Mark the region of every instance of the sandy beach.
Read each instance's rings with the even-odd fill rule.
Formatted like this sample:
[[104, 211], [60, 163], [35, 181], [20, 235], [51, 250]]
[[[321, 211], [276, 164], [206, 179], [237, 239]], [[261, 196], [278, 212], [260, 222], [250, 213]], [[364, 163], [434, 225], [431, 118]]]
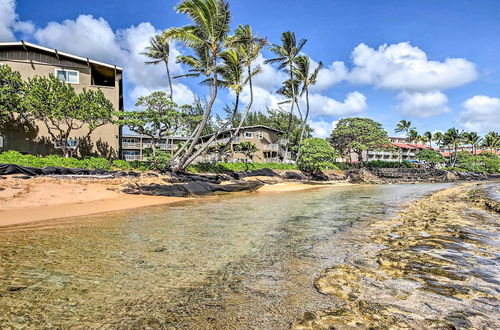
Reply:
[[[61, 218], [74, 217], [107, 212], [124, 210], [148, 206], [167, 204], [195, 199], [194, 197], [176, 197], [132, 195], [121, 192], [121, 188], [132, 180], [128, 178], [103, 179], [77, 178], [72, 179], [48, 177], [37, 177], [25, 180], [12, 177], [0, 180], [0, 226], [9, 226], [38, 221]], [[274, 193], [319, 188], [329, 186], [350, 185], [346, 183], [308, 184], [297, 182], [288, 182], [269, 185], [260, 188], [258, 192]], [[143, 179], [142, 177], [141, 182], [147, 181], [154, 182], [159, 178]]]

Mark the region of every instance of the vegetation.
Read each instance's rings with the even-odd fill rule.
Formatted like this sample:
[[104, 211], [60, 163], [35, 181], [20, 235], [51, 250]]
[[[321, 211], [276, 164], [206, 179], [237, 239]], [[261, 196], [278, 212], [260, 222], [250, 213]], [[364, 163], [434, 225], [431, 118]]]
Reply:
[[230, 163], [220, 162], [216, 164], [210, 163], [198, 163], [190, 165], [187, 170], [193, 173], [207, 172], [214, 173], [224, 173], [242, 171], [249, 169], [253, 170], [260, 169], [285, 170], [296, 170], [297, 166], [292, 164], [274, 163], [258, 163], [258, 162], [246, 164], [242, 162], [234, 163]]
[[14, 119], [15, 113], [22, 115], [23, 114], [22, 107], [23, 92], [24, 86], [20, 73], [12, 70], [8, 65], [1, 65], [0, 68], [0, 123], [6, 121]]
[[160, 35], [157, 35], [150, 39], [150, 45], [146, 47], [145, 52], [141, 53], [152, 60], [144, 62], [149, 65], [156, 65], [162, 62], [166, 65], [166, 69], [170, 94], [169, 96], [171, 101], [173, 101], [173, 90], [172, 83], [169, 66], [170, 46], [167, 40]]
[[443, 136], [443, 144], [447, 146], [450, 146], [454, 148], [454, 152], [453, 153], [450, 157], [450, 163], [453, 168], [456, 164], [458, 147], [461, 144], [464, 138], [464, 131], [459, 131], [458, 129], [454, 128], [450, 128]]
[[[85, 140], [96, 128], [112, 122], [113, 106], [111, 102], [105, 97], [101, 90], [90, 90], [84, 89], [81, 93], [77, 94], [72, 86], [58, 79], [51, 74], [49, 77], [42, 77], [36, 76], [32, 78], [26, 83], [24, 95], [23, 106], [26, 115], [31, 119], [37, 119], [44, 123], [52, 140], [58, 144], [64, 156], [67, 157], [73, 152], [71, 146], [76, 151], [81, 140]], [[76, 138], [72, 144], [70, 140], [75, 130], [79, 130], [84, 128], [88, 129], [85, 135]]]
[[252, 163], [255, 156], [255, 153], [259, 151], [259, 150], [256, 146], [256, 145], [250, 142], [240, 142], [236, 147], [236, 151], [242, 153], [245, 157], [245, 163], [247, 171], [248, 169], [248, 161], [252, 161]]
[[387, 134], [380, 123], [379, 123], [367, 118], [346, 118], [340, 120], [330, 136], [330, 140], [334, 148], [340, 151], [344, 157], [349, 155], [351, 151], [357, 154], [359, 159], [361, 159], [361, 152], [367, 150], [372, 150], [389, 149], [391, 144]]
[[410, 130], [415, 129], [410, 125], [412, 125], [411, 121], [404, 120], [400, 120], [400, 121], [396, 126], [395, 132], [398, 133], [404, 132], [407, 139], [408, 137], [409, 139], [410, 131]]
[[319, 138], [310, 138], [303, 141], [303, 143], [299, 151], [298, 168], [302, 171], [315, 174], [324, 169], [338, 169], [338, 167], [333, 164], [338, 155], [336, 151], [326, 140]]
[[446, 159], [438, 152], [434, 150], [426, 149], [419, 151], [416, 156], [418, 160], [433, 164], [444, 163], [446, 162]]
[[468, 171], [484, 173], [496, 174], [500, 173], [500, 157], [496, 155], [491, 153], [487, 153], [478, 155], [474, 155], [469, 152], [461, 152], [457, 154], [457, 159], [456, 164], [454, 167]]
[[394, 162], [378, 160], [374, 160], [376, 161], [372, 161], [363, 163], [364, 166], [368, 168], [412, 168], [416, 166], [410, 162], [405, 160], [401, 162]]

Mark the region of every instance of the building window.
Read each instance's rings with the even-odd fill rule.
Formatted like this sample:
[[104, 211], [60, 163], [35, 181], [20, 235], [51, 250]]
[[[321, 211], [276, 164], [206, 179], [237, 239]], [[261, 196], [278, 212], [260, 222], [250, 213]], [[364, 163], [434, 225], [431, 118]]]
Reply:
[[56, 69], [56, 76], [59, 80], [72, 84], [79, 84], [79, 72], [77, 71], [60, 69]]
[[253, 138], [253, 133], [251, 132], [244, 132], [244, 137], [247, 138]]
[[264, 139], [264, 135], [263, 132], [259, 132], [258, 135], [259, 139]]

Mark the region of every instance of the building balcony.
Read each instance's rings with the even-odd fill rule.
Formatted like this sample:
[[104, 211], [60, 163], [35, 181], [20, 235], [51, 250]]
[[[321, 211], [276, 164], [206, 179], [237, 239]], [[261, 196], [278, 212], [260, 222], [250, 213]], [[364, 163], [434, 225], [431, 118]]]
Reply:
[[123, 155], [123, 159], [126, 161], [138, 161], [142, 160], [142, 159], [141, 155], [125, 155], [127, 154]]
[[141, 143], [139, 142], [122, 142], [122, 148], [125, 149], [140, 149], [141, 147]]
[[273, 151], [278, 152], [280, 147], [279, 146], [278, 144], [264, 144], [262, 147], [262, 151]]

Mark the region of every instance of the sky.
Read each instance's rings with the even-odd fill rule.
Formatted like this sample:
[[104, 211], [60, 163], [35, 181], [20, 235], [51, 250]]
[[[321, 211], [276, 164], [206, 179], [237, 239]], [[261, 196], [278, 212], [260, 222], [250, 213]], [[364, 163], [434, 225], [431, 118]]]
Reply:
[[[394, 135], [394, 127], [400, 119], [411, 120], [420, 133], [440, 131], [453, 127], [481, 133], [500, 129], [500, 0], [268, 0], [230, 0], [233, 30], [240, 24], [250, 24], [255, 34], [267, 38], [270, 43], [279, 43], [282, 31], [294, 31], [298, 39], [307, 39], [303, 52], [311, 57], [315, 66], [320, 60], [324, 65], [310, 94], [311, 113], [310, 124], [318, 137], [327, 137], [339, 119], [349, 117], [366, 117], [381, 122], [390, 135]], [[165, 66], [145, 66], [143, 52], [151, 37], [168, 28], [190, 23], [184, 15], [175, 12], [176, 0], [149, 0], [145, 1], [111, 0], [68, 1], [64, 0], [0, 0], [0, 41], [24, 40], [124, 67], [125, 109], [133, 109], [137, 98], [157, 90], [167, 90]], [[255, 78], [255, 98], [252, 111], [266, 111], [266, 107], [288, 107], [279, 103], [284, 99], [275, 93], [285, 78], [284, 73], [263, 61], [274, 56], [268, 49], [255, 62], [263, 68], [263, 73]], [[174, 80], [174, 100], [180, 104], [191, 103], [194, 95], [207, 96], [208, 90], [191, 77]], [[189, 53], [181, 44], [171, 44], [171, 67], [172, 75], [185, 74], [186, 68], [175, 63], [175, 56]], [[225, 104], [232, 104], [235, 95], [224, 89], [219, 95], [214, 111], [220, 114]], [[249, 91], [245, 88], [241, 98], [244, 103], [249, 101]], [[305, 108], [304, 99], [300, 105]]]

